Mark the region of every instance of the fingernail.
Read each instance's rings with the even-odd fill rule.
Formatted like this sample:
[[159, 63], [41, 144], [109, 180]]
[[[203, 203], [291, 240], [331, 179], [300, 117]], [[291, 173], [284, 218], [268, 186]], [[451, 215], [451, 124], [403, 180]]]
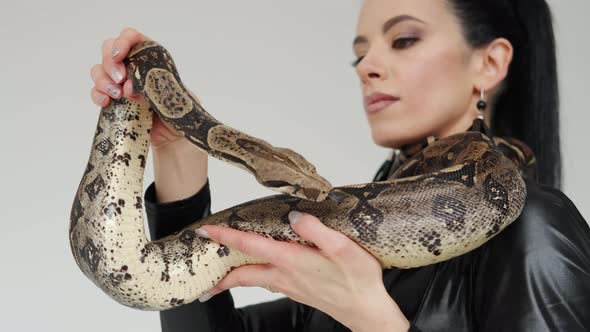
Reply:
[[201, 302], [205, 302], [210, 299], [213, 295], [211, 293], [207, 292], [204, 294], [200, 297], [199, 296], [199, 301]]
[[304, 214], [298, 211], [291, 211], [288, 215], [289, 220], [291, 225], [293, 225], [298, 222], [303, 215]]
[[120, 53], [120, 52], [119, 48], [117, 48], [115, 47], [112, 51], [112, 57], [114, 57]]
[[123, 78], [122, 72], [117, 68], [113, 68], [111, 73], [112, 78], [118, 83], [120, 83]]
[[102, 95], [98, 97], [98, 103], [101, 104], [105, 101], [106, 97], [105, 95]]
[[112, 85], [111, 85], [107, 87], [107, 92], [112, 96], [116, 98], [118, 98], [120, 94], [120, 93], [119, 89]]
[[209, 238], [209, 237], [208, 233], [204, 230], [200, 228], [199, 227], [196, 231], [197, 235], [199, 235], [201, 237], [205, 238]]

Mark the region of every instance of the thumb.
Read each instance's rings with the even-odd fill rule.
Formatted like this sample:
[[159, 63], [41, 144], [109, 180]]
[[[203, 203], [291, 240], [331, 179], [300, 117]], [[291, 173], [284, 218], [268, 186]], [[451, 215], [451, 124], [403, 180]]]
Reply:
[[343, 234], [328, 227], [315, 216], [297, 211], [291, 211], [288, 216], [293, 230], [305, 240], [307, 240], [313, 243], [319, 248], [324, 251], [330, 253], [336, 248], [341, 248], [347, 246], [351, 240]]

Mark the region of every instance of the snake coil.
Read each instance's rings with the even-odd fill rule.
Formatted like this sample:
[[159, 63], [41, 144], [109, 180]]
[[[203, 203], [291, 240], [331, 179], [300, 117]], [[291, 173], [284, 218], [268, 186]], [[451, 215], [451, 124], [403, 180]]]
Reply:
[[[384, 268], [411, 268], [440, 262], [473, 250], [492, 238], [518, 217], [524, 205], [527, 190], [521, 173], [534, 163], [534, 157], [524, 143], [508, 138], [491, 137], [476, 131], [469, 131], [438, 139], [408, 160], [388, 179], [384, 181], [335, 187], [317, 173], [315, 167], [293, 150], [273, 146], [219, 122], [202, 108], [183, 86], [171, 56], [163, 47], [150, 40], [134, 46], [124, 60], [135, 90], [145, 95], [147, 103], [139, 104], [125, 98], [114, 100], [100, 111], [89, 159], [76, 193], [70, 214], [69, 237], [72, 254], [83, 273], [114, 300], [129, 307], [145, 310], [163, 310], [191, 302], [210, 289], [234, 267], [263, 261], [196, 235], [194, 230], [200, 225], [213, 224], [256, 233], [273, 239], [314, 245], [303, 240], [290, 228], [287, 215], [292, 209], [313, 214], [329, 227], [346, 235], [376, 257]], [[198, 147], [210, 155], [240, 167], [251, 173], [261, 184], [281, 193], [249, 201], [208, 216], [172, 235], [153, 241], [146, 239], [142, 209], [143, 175], [148, 153], [153, 112]]]

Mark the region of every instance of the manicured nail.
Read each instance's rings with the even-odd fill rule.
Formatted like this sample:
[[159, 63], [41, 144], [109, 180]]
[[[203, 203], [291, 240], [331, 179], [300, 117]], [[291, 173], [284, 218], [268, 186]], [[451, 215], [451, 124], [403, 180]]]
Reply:
[[102, 95], [98, 97], [98, 103], [101, 104], [105, 101], [106, 97], [105, 95]]
[[208, 233], [204, 230], [200, 228], [199, 227], [196, 231], [197, 235], [199, 235], [201, 237], [205, 238], [209, 238], [209, 237]]
[[304, 214], [298, 211], [291, 211], [288, 215], [289, 220], [291, 225], [293, 225], [298, 222], [303, 215]]
[[113, 68], [111, 74], [112, 78], [118, 83], [120, 83], [123, 78], [122, 72], [117, 68]]
[[118, 98], [120, 94], [120, 93], [119, 89], [112, 85], [109, 85], [107, 88], [107, 92], [113, 97]]
[[199, 296], [199, 301], [201, 302], [205, 302], [210, 299], [213, 295], [211, 293], [207, 292], [204, 294], [200, 297]]
[[115, 47], [112, 51], [112, 57], [113, 57], [117, 56], [120, 52], [119, 48], [117, 48]]

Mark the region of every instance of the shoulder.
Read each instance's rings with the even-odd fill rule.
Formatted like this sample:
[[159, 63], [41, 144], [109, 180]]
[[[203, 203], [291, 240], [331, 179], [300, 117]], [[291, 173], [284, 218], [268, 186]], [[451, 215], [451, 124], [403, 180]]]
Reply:
[[545, 285], [556, 283], [574, 290], [578, 284], [587, 283], [590, 287], [590, 227], [571, 200], [560, 190], [539, 184], [531, 180], [526, 180], [527, 188], [527, 198], [521, 215], [511, 224], [481, 247], [475, 255], [479, 258], [476, 262], [477, 270], [488, 277], [506, 275], [511, 275], [515, 278], [517, 274], [527, 279], [525, 283], [530, 286], [529, 282], [538, 282]]
[[590, 254], [590, 227], [574, 204], [563, 192], [558, 189], [536, 183], [532, 180], [526, 180], [527, 196], [523, 210], [518, 218], [504, 230], [504, 236], [499, 236], [495, 240], [505, 245], [507, 241], [513, 244], [512, 248], [529, 253], [541, 253], [554, 250], [571, 250], [575, 247], [583, 251], [586, 255]]
[[525, 205], [521, 214], [516, 220], [482, 247], [483, 251], [499, 252], [510, 251], [509, 257], [517, 263], [525, 259], [535, 258], [536, 262], [541, 263], [560, 258], [576, 256], [581, 260], [588, 262], [590, 258], [590, 227], [571, 200], [561, 191], [555, 188], [539, 184], [531, 180], [526, 180], [527, 194]]
[[585, 325], [590, 324], [590, 317], [585, 313], [590, 303], [590, 227], [570, 199], [560, 190], [541, 185], [527, 180], [527, 199], [521, 215], [510, 225], [481, 247], [474, 254], [474, 288], [477, 313], [480, 324], [494, 326], [500, 322], [512, 322], [508, 330], [566, 330], [570, 331], [580, 329], [580, 324]]

